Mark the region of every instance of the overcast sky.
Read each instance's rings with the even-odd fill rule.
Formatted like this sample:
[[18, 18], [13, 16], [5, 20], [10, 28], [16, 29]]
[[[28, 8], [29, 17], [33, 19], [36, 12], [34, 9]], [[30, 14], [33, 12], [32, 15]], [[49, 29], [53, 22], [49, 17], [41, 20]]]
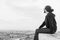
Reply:
[[44, 20], [45, 14], [43, 13], [45, 5], [46, 6], [47, 5], [51, 5], [52, 7], [55, 11], [53, 12], [56, 16], [56, 18], [58, 29], [59, 31], [60, 27], [59, 28], [60, 24], [60, 17], [59, 19], [60, 15], [59, 16], [60, 12], [60, 7], [59, 3], [60, 5], [60, 0], [0, 0], [0, 30], [34, 30], [38, 28], [40, 26]]

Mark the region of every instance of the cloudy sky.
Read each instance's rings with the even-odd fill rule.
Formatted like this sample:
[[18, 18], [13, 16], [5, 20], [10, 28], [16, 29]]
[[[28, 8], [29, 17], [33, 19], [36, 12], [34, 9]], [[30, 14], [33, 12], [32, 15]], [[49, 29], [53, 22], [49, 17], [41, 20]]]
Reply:
[[51, 5], [52, 7], [55, 11], [53, 12], [56, 16], [56, 18], [58, 29], [59, 31], [60, 27], [59, 28], [60, 24], [60, 17], [59, 19], [60, 15], [59, 16], [60, 12], [60, 7], [59, 3], [60, 5], [60, 0], [0, 0], [0, 30], [34, 30], [38, 28], [40, 26], [44, 20], [44, 18], [46, 14], [43, 13], [45, 5], [46, 6], [47, 5]]

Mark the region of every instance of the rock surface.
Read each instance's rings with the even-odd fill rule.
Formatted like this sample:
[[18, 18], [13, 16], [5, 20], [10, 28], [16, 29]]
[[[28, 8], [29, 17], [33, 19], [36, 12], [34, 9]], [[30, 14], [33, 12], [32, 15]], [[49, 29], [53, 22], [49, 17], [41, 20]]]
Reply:
[[55, 33], [57, 34], [46, 34], [40, 33], [39, 36], [39, 40], [60, 40], [60, 34]]

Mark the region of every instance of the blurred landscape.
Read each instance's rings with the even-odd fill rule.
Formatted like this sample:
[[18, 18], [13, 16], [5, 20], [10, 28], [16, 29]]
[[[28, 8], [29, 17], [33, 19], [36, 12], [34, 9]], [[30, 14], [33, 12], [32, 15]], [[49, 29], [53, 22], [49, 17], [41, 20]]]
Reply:
[[33, 40], [34, 36], [34, 31], [1, 31], [0, 34], [0, 40]]
[[[0, 40], [33, 40], [34, 38], [34, 31], [12, 31], [14, 30], [10, 31], [9, 30], [7, 31], [0, 31]], [[54, 40], [52, 39], [60, 40], [60, 31], [56, 32], [55, 34], [49, 35], [51, 36], [47, 35], [49, 34], [45, 35], [45, 38], [47, 38], [49, 36], [49, 40], [50, 39]], [[39, 35], [42, 36], [38, 39], [43, 39], [43, 37], [44, 35]]]

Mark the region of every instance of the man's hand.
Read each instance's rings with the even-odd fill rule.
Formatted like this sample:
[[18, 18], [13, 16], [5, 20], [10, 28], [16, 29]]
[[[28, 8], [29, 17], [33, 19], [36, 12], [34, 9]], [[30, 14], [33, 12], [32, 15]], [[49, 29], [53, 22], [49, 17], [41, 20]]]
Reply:
[[39, 29], [43, 28], [41, 27], [40, 25]]
[[45, 20], [39, 28], [40, 29], [44, 26], [45, 26]]

